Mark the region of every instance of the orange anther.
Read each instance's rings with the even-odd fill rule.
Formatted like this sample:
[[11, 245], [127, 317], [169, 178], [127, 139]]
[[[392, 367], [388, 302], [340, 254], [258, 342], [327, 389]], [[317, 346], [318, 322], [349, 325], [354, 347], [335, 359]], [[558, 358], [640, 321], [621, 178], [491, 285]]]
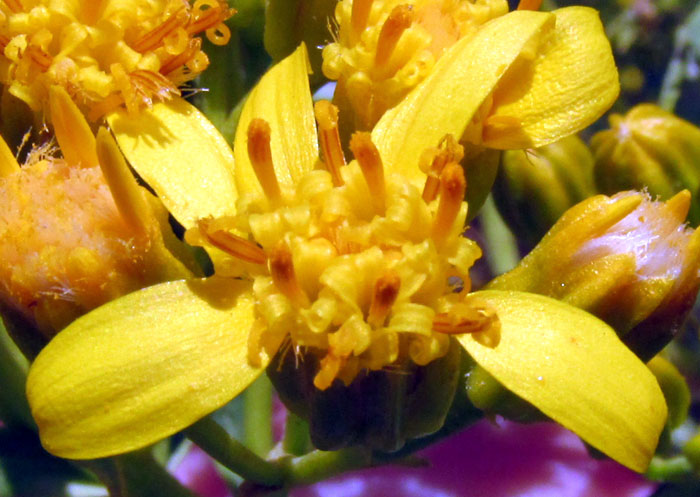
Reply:
[[375, 58], [375, 64], [379, 66], [383, 65], [388, 61], [404, 31], [409, 28], [413, 20], [413, 5], [398, 5], [392, 10], [381, 29], [377, 43]]
[[539, 10], [540, 6], [541, 6], [542, 0], [520, 0], [518, 5], [517, 10], [531, 10], [535, 11]]
[[273, 280], [278, 289], [295, 305], [304, 308], [308, 307], [310, 303], [307, 295], [300, 286], [295, 274], [293, 260], [291, 252], [284, 242], [280, 242], [272, 251], [269, 258], [270, 273]]
[[331, 174], [334, 186], [340, 186], [344, 184], [342, 177], [340, 173], [340, 168], [346, 164], [340, 140], [338, 126], [338, 108], [326, 100], [319, 100], [314, 107], [315, 113], [319, 128], [320, 143], [326, 166]]
[[366, 27], [372, 7], [373, 0], [354, 0], [352, 5], [351, 20], [351, 25], [353, 33], [359, 38], [359, 37]]
[[440, 178], [440, 199], [437, 212], [434, 220], [432, 237], [438, 245], [444, 240], [449, 233], [458, 214], [466, 191], [466, 181], [462, 167], [459, 164], [451, 163], [444, 168]]
[[211, 230], [210, 220], [200, 219], [197, 224], [199, 230], [209, 243], [232, 256], [238, 259], [255, 264], [263, 264], [267, 261], [267, 257], [263, 249], [254, 243], [246, 239], [239, 236], [223, 230]]
[[378, 214], [383, 215], [385, 211], [385, 188], [384, 171], [383, 166], [379, 152], [371, 140], [371, 133], [363, 132], [356, 132], [352, 137], [350, 143], [350, 147], [361, 169], [367, 183], [375, 209]]
[[392, 307], [395, 302], [399, 292], [401, 282], [399, 276], [392, 272], [390, 272], [378, 278], [375, 283], [374, 287], [374, 291], [367, 319], [367, 323], [376, 328], [382, 326]]
[[263, 119], [255, 118], [250, 123], [248, 130], [248, 153], [252, 166], [257, 177], [266, 196], [271, 200], [276, 201], [281, 197], [281, 193], [274, 169], [271, 150], [270, 140], [271, 130], [269, 124]]

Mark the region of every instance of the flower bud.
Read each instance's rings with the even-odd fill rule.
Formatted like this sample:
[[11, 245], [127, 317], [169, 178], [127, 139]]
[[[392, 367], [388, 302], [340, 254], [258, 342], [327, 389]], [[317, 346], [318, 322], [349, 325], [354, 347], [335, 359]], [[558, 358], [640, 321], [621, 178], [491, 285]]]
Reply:
[[501, 165], [493, 191], [494, 199], [499, 210], [510, 227], [517, 236], [533, 247], [569, 207], [585, 199], [596, 194], [593, 176], [593, 157], [585, 143], [574, 134], [554, 143], [536, 149], [505, 151], [502, 156]]
[[693, 304], [700, 285], [700, 236], [698, 232], [685, 226], [684, 222], [690, 205], [690, 193], [684, 190], [666, 202], [652, 201], [646, 193], [623, 192], [610, 197], [598, 194], [570, 208], [516, 268], [492, 281], [488, 286], [493, 289], [528, 291], [553, 297], [592, 313], [613, 327], [625, 343], [642, 359], [650, 359], [676, 334]]
[[609, 194], [631, 189], [647, 189], [652, 196], [667, 200], [683, 189], [688, 189], [694, 197], [690, 207], [689, 221], [692, 226], [700, 224], [700, 205], [697, 199], [700, 183], [700, 129], [689, 122], [681, 119], [653, 104], [642, 104], [636, 106], [624, 116], [614, 114], [610, 116], [611, 129], [599, 132], [591, 139], [591, 146], [595, 159], [595, 182], [600, 191]]

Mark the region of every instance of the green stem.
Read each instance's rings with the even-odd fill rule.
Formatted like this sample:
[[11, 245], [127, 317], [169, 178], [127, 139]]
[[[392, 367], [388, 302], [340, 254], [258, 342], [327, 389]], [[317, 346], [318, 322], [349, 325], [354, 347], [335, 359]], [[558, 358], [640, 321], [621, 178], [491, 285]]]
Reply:
[[217, 461], [230, 470], [248, 480], [268, 486], [280, 486], [283, 482], [283, 472], [280, 467], [261, 458], [242, 444], [229, 436], [227, 432], [210, 417], [206, 417], [186, 429], [186, 436], [195, 443]]
[[28, 362], [10, 338], [1, 322], [0, 323], [0, 418], [7, 425], [17, 424], [36, 429], [25, 394], [25, 387], [28, 368]]
[[285, 431], [283, 441], [283, 448], [286, 453], [298, 456], [305, 454], [308, 450], [310, 443], [309, 427], [308, 422], [291, 412], [287, 412]]
[[118, 472], [118, 483], [110, 489], [112, 497], [151, 497], [155, 495], [166, 495], [170, 497], [196, 497], [194, 493], [184, 487], [163, 467], [156, 462], [148, 449], [120, 456], [115, 459]]
[[645, 475], [649, 479], [657, 481], [682, 481], [687, 479], [692, 476], [693, 470], [692, 466], [686, 457], [682, 456], [678, 456], [670, 458], [663, 458], [655, 455], [652, 459]]
[[516, 240], [498, 212], [491, 195], [489, 195], [481, 211], [480, 216], [484, 241], [486, 246], [484, 251], [486, 259], [494, 275], [497, 276], [510, 270], [518, 264], [520, 258]]
[[244, 441], [246, 446], [259, 456], [265, 456], [272, 449], [273, 441], [271, 424], [272, 410], [272, 400], [273, 386], [265, 374], [259, 378], [246, 390], [244, 400], [244, 430], [245, 436]]
[[329, 452], [317, 450], [300, 457], [284, 459], [278, 462], [285, 468], [285, 484], [289, 487], [317, 482], [348, 471], [369, 467], [372, 463], [371, 454], [367, 448], [353, 447]]

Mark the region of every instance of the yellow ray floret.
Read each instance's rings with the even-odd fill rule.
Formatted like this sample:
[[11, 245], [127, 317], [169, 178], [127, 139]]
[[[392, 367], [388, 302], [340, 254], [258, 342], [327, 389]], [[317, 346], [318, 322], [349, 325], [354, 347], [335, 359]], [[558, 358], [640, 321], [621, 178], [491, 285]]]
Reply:
[[82, 110], [93, 120], [118, 107], [125, 106], [131, 114], [155, 102], [167, 100], [179, 94], [178, 86], [194, 78], [208, 66], [208, 58], [201, 49], [201, 38], [196, 36], [203, 32], [214, 44], [226, 44], [231, 33], [223, 22], [234, 13], [222, 0], [197, 0], [193, 3], [177, 0], [80, 0], [75, 2], [40, 0], [14, 0], [1, 3], [2, 21], [0, 28], [0, 80], [13, 95], [24, 101], [35, 111], [46, 108], [48, 90], [53, 84], [64, 87]]

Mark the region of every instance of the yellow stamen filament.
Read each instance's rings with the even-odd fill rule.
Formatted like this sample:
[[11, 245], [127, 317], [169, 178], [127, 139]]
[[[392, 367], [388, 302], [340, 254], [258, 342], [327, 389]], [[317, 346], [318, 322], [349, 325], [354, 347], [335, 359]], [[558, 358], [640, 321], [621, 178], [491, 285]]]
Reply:
[[163, 41], [166, 37], [177, 29], [186, 25], [190, 17], [184, 7], [182, 7], [170, 15], [165, 21], [155, 28], [141, 36], [132, 46], [133, 49], [141, 53], [153, 50], [161, 45]]
[[541, 6], [542, 0], [520, 0], [518, 5], [517, 10], [535, 10], [533, 11], [539, 10], [540, 6]]
[[230, 32], [227, 26], [223, 22], [235, 13], [236, 9], [224, 9], [221, 3], [215, 0], [197, 0], [193, 6], [193, 18], [187, 28], [187, 32], [192, 35], [205, 31], [211, 42], [218, 45], [223, 45], [227, 43], [230, 38]]
[[338, 108], [326, 100], [319, 100], [314, 107], [315, 113], [319, 128], [319, 140], [326, 166], [331, 174], [334, 186], [342, 186], [344, 183], [339, 169], [346, 164], [339, 135], [338, 124]]
[[387, 273], [376, 280], [367, 319], [367, 323], [376, 328], [383, 326], [384, 322], [397, 298], [400, 288], [400, 280], [399, 276], [393, 273]]
[[189, 40], [187, 49], [178, 55], [176, 55], [164, 62], [159, 71], [161, 74], [166, 75], [190, 61], [201, 49], [201, 39], [197, 38], [194, 38]]
[[47, 71], [53, 62], [53, 58], [43, 50], [39, 47], [35, 45], [29, 45], [25, 51], [25, 56], [28, 56], [40, 69], [43, 72]]
[[265, 264], [268, 259], [263, 249], [254, 243], [242, 237], [223, 230], [211, 230], [209, 220], [202, 219], [198, 221], [197, 226], [199, 230], [210, 244], [236, 258], [248, 262], [255, 264]]
[[0, 136], [0, 178], [8, 176], [15, 173], [20, 172], [20, 166], [15, 158], [6, 142]]
[[411, 5], [400, 5], [395, 7], [389, 15], [381, 29], [377, 43], [377, 47], [375, 57], [375, 64], [380, 66], [386, 63], [392, 54], [401, 36], [406, 29], [409, 28], [413, 20], [413, 9]]
[[379, 152], [371, 140], [371, 135], [366, 132], [357, 132], [352, 137], [350, 143], [350, 147], [361, 169], [368, 186], [373, 204], [376, 212], [382, 216], [385, 212], [385, 199], [386, 195], [385, 188], [384, 169]]
[[442, 140], [438, 149], [429, 149], [425, 151], [424, 156], [420, 159], [429, 162], [428, 173], [422, 196], [423, 200], [428, 203], [435, 199], [439, 191], [439, 187], [440, 183], [439, 178], [446, 164], [451, 163], [459, 163], [464, 156], [464, 149], [455, 139], [451, 134], [447, 134]]
[[286, 296], [294, 305], [304, 308], [308, 307], [310, 304], [308, 297], [299, 284], [295, 274], [294, 266], [291, 252], [283, 242], [280, 242], [272, 251], [269, 258], [270, 264], [270, 271], [273, 281], [282, 294]]
[[49, 103], [55, 135], [66, 161], [72, 165], [80, 165], [84, 167], [93, 167], [98, 164], [96, 149], [95, 138], [84, 116], [63, 87], [52, 86], [49, 93]]
[[373, 1], [374, 0], [354, 0], [352, 5], [351, 18], [351, 25], [353, 33], [359, 38], [364, 29], [366, 28]]
[[149, 206], [143, 195], [143, 191], [130, 171], [116, 143], [107, 129], [102, 126], [98, 131], [96, 143], [96, 151], [100, 167], [111, 192], [120, 214], [127, 224], [135, 229], [145, 233], [152, 214]]
[[500, 342], [500, 333], [501, 325], [495, 310], [481, 302], [466, 302], [455, 305], [448, 313], [440, 313], [435, 316], [433, 320], [433, 331], [450, 335], [455, 335], [468, 333], [473, 334], [474, 339], [483, 345], [490, 347], [494, 347]]
[[270, 136], [271, 132], [269, 124], [263, 119], [255, 118], [250, 123], [248, 130], [248, 154], [253, 168], [257, 178], [266, 196], [273, 201], [278, 201], [281, 197], [281, 193], [274, 169], [270, 143], [271, 143]]
[[447, 237], [458, 214], [463, 200], [466, 189], [466, 182], [463, 170], [459, 164], [452, 163], [445, 166], [440, 177], [440, 198], [437, 212], [434, 220], [432, 236], [436, 243], [439, 244]]
[[23, 4], [22, 6], [21, 0], [3, 0], [3, 2], [12, 12], [17, 13], [22, 12], [24, 9]]

